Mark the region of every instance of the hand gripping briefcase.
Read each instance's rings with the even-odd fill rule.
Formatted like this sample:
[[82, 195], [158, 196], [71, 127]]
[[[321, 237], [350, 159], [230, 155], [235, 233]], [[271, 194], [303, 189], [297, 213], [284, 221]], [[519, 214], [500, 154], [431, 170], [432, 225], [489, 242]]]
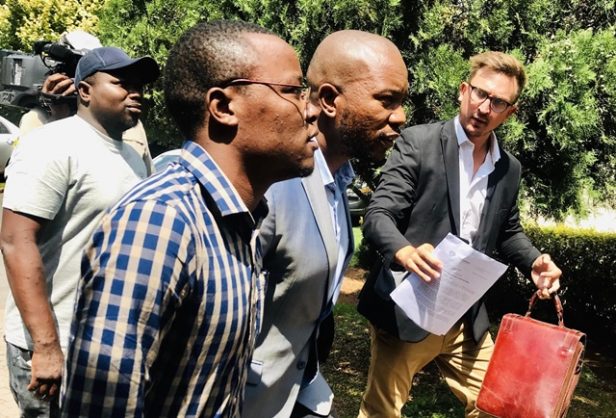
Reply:
[[562, 307], [559, 297], [554, 294], [554, 302], [558, 318], [558, 325], [549, 324], [531, 318], [530, 313], [539, 294], [535, 293], [530, 300], [528, 310], [525, 316], [510, 314], [504, 315], [497, 336], [494, 349], [476, 405], [479, 410], [499, 418], [561, 418], [565, 416], [580, 376], [586, 337], [584, 333], [564, 327]]

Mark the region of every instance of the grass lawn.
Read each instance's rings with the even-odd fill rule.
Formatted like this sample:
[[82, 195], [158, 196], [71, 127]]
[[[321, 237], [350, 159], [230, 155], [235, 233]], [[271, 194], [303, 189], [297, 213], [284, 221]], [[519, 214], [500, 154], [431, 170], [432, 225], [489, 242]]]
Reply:
[[[360, 398], [364, 389], [369, 363], [369, 336], [366, 320], [356, 312], [356, 298], [364, 272], [358, 269], [351, 269], [347, 275], [353, 279], [354, 285], [342, 295], [335, 309], [336, 319], [336, 337], [331, 354], [324, 368], [324, 373], [335, 394], [335, 405], [339, 418], [347, 418], [356, 417], [358, 411]], [[567, 418], [616, 418], [616, 370], [614, 358], [609, 357], [589, 340], [586, 357], [586, 363]], [[464, 416], [462, 406], [439, 377], [437, 367], [431, 364], [417, 376], [413, 384], [412, 401], [405, 406], [402, 416], [410, 418], [458, 418]]]

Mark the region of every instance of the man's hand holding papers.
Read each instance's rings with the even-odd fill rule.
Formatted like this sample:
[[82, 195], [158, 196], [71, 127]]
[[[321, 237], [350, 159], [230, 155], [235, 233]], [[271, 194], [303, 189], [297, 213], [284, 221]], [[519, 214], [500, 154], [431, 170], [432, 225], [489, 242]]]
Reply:
[[423, 256], [420, 269], [421, 277], [416, 273], [400, 272], [391, 272], [396, 281], [402, 281], [391, 294], [393, 300], [417, 325], [436, 335], [444, 335], [485, 292], [505, 273], [507, 266], [477, 251], [460, 239], [449, 233], [427, 257]]
[[439, 279], [442, 268], [442, 263], [434, 254], [434, 247], [430, 244], [426, 243], [416, 247], [409, 245], [404, 247], [397, 251], [394, 257], [396, 262], [410, 272], [414, 272], [422, 279], [427, 282], [429, 282], [433, 279]]

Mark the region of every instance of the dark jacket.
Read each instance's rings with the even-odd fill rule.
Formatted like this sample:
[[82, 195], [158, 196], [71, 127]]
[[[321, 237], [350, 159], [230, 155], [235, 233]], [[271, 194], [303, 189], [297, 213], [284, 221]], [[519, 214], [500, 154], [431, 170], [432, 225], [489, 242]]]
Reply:
[[[358, 310], [376, 326], [406, 341], [417, 342], [429, 334], [406, 317], [388, 295], [396, 286], [389, 269], [403, 269], [392, 261], [396, 251], [410, 243], [415, 247], [427, 242], [435, 246], [449, 233], [459, 235], [460, 220], [459, 171], [458, 146], [453, 119], [445, 122], [416, 126], [404, 130], [395, 145], [391, 155], [383, 169], [381, 179], [365, 215], [364, 235], [379, 253], [379, 260], [372, 270], [360, 295]], [[521, 165], [515, 157], [500, 148], [501, 156], [489, 178], [486, 199], [478, 231], [473, 243], [474, 248], [490, 256], [497, 250], [501, 258], [517, 266], [523, 273], [528, 273], [533, 262], [540, 254], [524, 233], [520, 224], [517, 202], [521, 171]], [[478, 341], [488, 329], [489, 322], [484, 304], [482, 299], [467, 312], [467, 318], [472, 325], [474, 339]]]

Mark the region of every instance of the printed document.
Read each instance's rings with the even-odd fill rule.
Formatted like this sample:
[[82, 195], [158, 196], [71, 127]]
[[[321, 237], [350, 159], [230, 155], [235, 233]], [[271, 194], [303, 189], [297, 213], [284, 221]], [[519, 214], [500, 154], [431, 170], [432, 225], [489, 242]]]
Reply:
[[475, 250], [471, 246], [452, 234], [448, 234], [435, 248], [434, 254], [444, 265], [439, 279], [434, 279], [427, 283], [414, 273], [402, 272], [391, 272], [397, 282], [401, 282], [390, 295], [394, 301], [404, 312], [413, 321], [422, 328], [436, 335], [445, 335], [449, 330], [466, 312], [507, 270], [507, 266]]

